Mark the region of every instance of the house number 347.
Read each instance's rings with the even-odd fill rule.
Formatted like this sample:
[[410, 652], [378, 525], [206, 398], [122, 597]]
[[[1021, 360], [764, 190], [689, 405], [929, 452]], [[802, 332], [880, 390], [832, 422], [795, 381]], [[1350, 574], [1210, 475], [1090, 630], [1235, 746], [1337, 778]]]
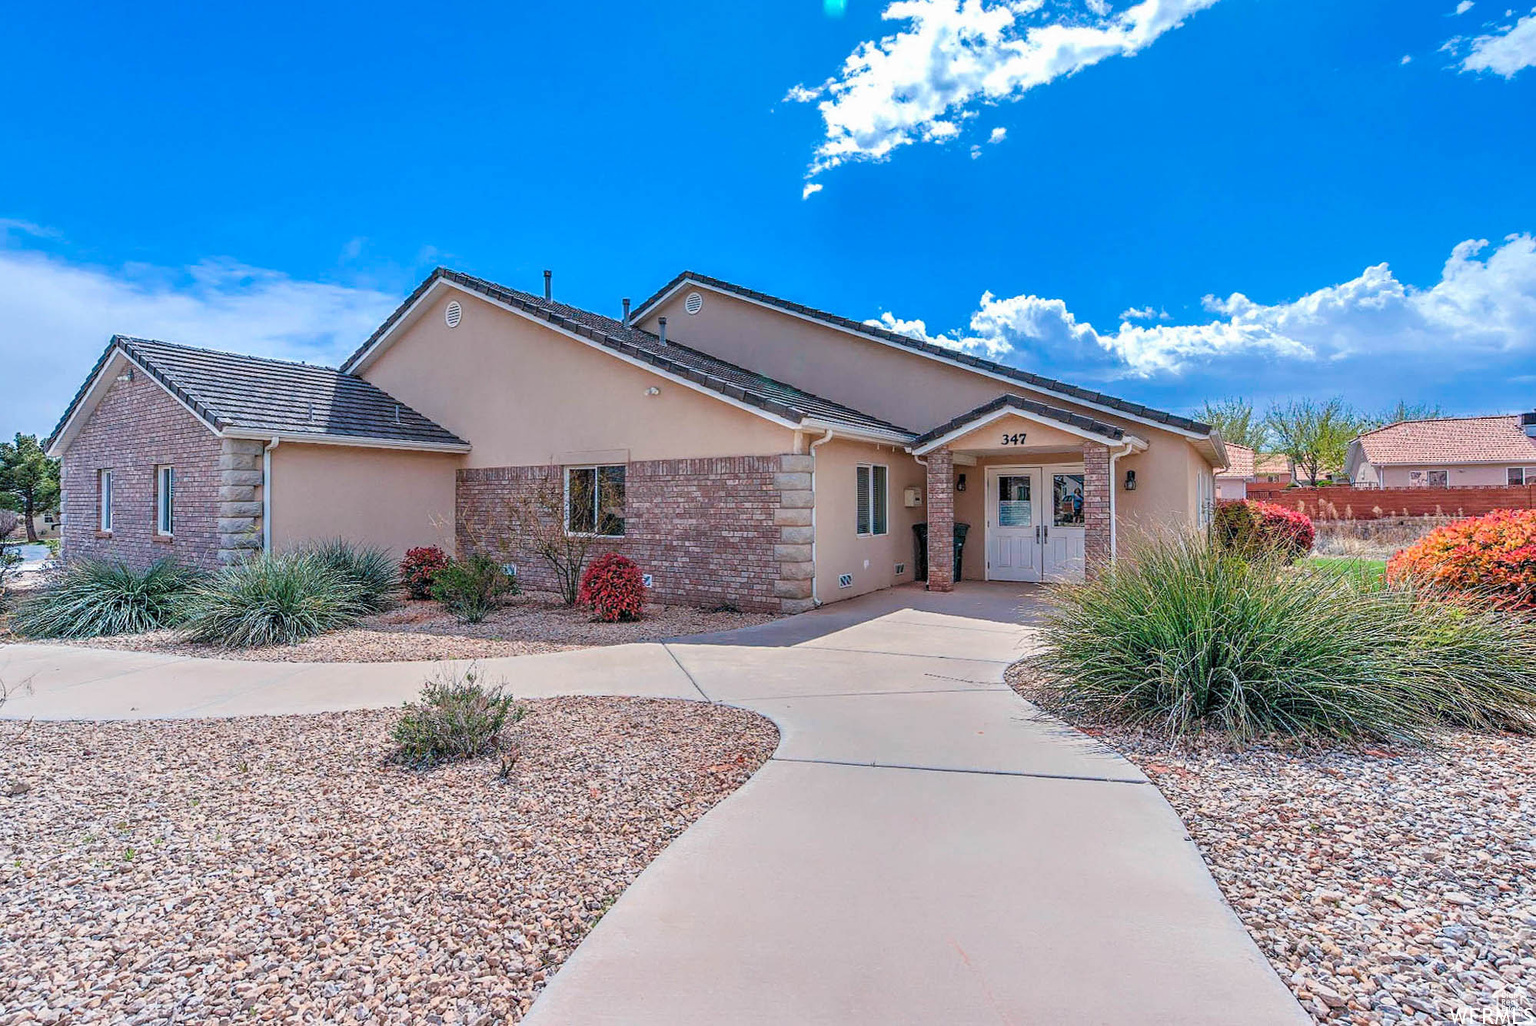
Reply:
[[1018, 432], [1020, 433], [1006, 434], [1002, 435], [1002, 445], [1020, 445], [1025, 443], [1026, 436], [1024, 432]]

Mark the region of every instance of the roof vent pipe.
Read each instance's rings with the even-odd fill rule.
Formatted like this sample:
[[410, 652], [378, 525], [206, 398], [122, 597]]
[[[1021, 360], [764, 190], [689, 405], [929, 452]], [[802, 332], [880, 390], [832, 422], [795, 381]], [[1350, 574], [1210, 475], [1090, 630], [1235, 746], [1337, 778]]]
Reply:
[[630, 326], [630, 317], [631, 301], [629, 297], [624, 297], [622, 301], [623, 312], [622, 323], [624, 327]]
[[552, 299], [552, 271], [546, 268], [543, 273], [544, 275], [544, 297], [547, 302]]
[[661, 345], [667, 345], [666, 330], [667, 319], [663, 316], [658, 318], [658, 329], [659, 341]]

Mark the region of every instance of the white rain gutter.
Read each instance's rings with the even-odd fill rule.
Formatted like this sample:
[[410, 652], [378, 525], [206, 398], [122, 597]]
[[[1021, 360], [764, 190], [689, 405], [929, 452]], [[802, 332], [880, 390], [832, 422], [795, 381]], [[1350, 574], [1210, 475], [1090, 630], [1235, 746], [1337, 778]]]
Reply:
[[273, 436], [263, 450], [262, 515], [262, 530], [263, 552], [270, 554], [271, 550], [272, 473], [272, 451], [282, 442], [279, 436]]
[[1129, 455], [1139, 448], [1135, 441], [1127, 441], [1120, 450], [1111, 449], [1109, 453], [1109, 464], [1108, 469], [1109, 487], [1110, 539], [1110, 557], [1113, 562], [1118, 556], [1117, 542], [1117, 524], [1118, 518], [1116, 496], [1118, 490], [1117, 483], [1116, 463], [1120, 457]]
[[811, 479], [812, 505], [811, 509], [812, 551], [812, 593], [811, 598], [814, 606], [822, 605], [818, 593], [819, 566], [817, 562], [817, 548], [816, 541], [817, 533], [816, 510], [817, 503], [816, 490], [816, 448], [834, 438], [835, 432], [829, 428], [823, 436], [808, 446], [808, 453], [813, 459]]

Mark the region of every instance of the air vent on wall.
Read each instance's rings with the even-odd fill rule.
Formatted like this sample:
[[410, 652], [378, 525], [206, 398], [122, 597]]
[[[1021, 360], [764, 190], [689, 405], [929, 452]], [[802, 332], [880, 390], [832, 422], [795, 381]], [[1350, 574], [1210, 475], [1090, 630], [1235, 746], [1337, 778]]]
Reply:
[[894, 575], [903, 575], [906, 571], [906, 563], [902, 562], [895, 563]]
[[461, 320], [462, 314], [462, 309], [460, 303], [455, 300], [448, 303], [445, 309], [444, 317], [446, 325], [450, 328], [454, 328], [458, 326]]
[[841, 589], [851, 588], [853, 581], [852, 574], [843, 574], [839, 576], [838, 583], [838, 587]]
[[686, 312], [690, 315], [698, 314], [702, 308], [703, 302], [703, 298], [701, 294], [697, 292], [692, 292], [686, 297], [684, 306]]

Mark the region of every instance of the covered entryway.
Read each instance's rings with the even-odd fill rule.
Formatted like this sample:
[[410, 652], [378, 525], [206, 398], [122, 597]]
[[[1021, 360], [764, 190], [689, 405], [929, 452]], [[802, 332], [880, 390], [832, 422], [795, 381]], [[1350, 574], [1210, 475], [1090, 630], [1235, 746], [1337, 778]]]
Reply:
[[[1114, 553], [1114, 463], [1120, 456], [1145, 449], [1147, 443], [1116, 426], [1007, 394], [920, 437], [910, 450], [928, 468], [927, 513], [930, 554], [950, 547], [955, 522], [972, 524], [969, 549], [979, 541], [984, 552], [980, 568], [967, 557], [966, 575], [995, 581], [1078, 582]], [[950, 590], [954, 571], [948, 562], [930, 556], [929, 590]]]

